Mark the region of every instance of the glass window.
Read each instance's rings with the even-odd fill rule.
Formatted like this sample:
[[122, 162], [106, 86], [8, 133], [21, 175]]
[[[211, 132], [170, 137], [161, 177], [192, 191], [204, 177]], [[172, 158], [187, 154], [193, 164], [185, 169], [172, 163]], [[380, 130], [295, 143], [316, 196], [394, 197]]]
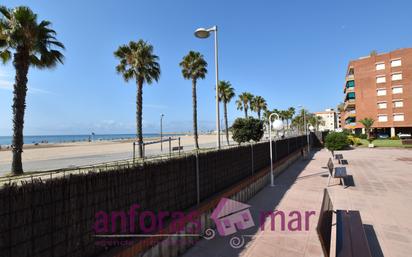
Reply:
[[402, 59], [397, 59], [399, 60], [392, 60], [391, 63], [391, 67], [398, 67], [402, 65], [401, 60]]
[[392, 74], [392, 81], [402, 80], [402, 73], [394, 73], [396, 74]]
[[403, 101], [402, 100], [398, 100], [393, 102], [393, 107], [398, 108], [404, 107], [403, 106]]
[[386, 81], [386, 77], [385, 76], [381, 76], [376, 78], [376, 83], [385, 83]]
[[394, 115], [393, 118], [394, 116], [394, 121], [404, 121], [404, 114], [394, 114]]
[[386, 109], [387, 107], [387, 103], [385, 102], [380, 102], [382, 103], [378, 103], [378, 108], [381, 109]]
[[387, 122], [388, 120], [388, 119], [387, 115], [379, 115], [378, 117], [378, 121], [381, 122]]
[[386, 94], [386, 89], [378, 89], [377, 91], [377, 95], [380, 96], [385, 96]]
[[385, 64], [383, 63], [379, 63], [377, 64], [376, 65], [376, 70], [384, 70], [385, 68]]
[[403, 93], [403, 87], [395, 87], [393, 88], [392, 89], [392, 93], [395, 94], [399, 94]]

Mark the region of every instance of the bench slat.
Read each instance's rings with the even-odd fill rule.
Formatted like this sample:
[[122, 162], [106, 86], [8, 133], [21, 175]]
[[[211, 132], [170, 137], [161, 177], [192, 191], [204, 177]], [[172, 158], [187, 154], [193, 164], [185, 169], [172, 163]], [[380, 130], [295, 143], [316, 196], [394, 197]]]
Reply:
[[336, 257], [370, 257], [372, 256], [370, 251], [368, 242], [360, 215], [359, 211], [355, 211], [337, 210], [337, 216], [336, 220], [337, 226], [336, 253]]

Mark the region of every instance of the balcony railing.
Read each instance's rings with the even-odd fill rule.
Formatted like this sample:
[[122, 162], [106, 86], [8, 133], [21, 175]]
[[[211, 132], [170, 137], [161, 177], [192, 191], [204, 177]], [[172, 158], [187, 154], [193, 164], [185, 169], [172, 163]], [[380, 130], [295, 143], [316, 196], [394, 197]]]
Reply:
[[344, 106], [344, 110], [347, 110], [348, 107], [355, 107], [355, 99], [349, 99], [345, 101]]
[[354, 75], [347, 75], [346, 78], [346, 82], [349, 81], [354, 80], [355, 79]]
[[354, 110], [350, 111], [345, 112], [343, 119], [344, 117], [344, 120], [346, 120], [351, 117], [356, 117], [356, 111]]

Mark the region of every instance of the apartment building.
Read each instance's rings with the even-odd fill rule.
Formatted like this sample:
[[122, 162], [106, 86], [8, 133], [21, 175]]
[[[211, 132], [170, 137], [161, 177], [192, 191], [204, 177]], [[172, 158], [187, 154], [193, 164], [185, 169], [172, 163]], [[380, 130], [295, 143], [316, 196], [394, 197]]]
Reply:
[[339, 127], [338, 124], [338, 116], [334, 109], [326, 109], [325, 111], [319, 112], [315, 112], [316, 117], [317, 116], [320, 116], [324, 122], [324, 124], [320, 124], [319, 126], [319, 130], [322, 131], [327, 131], [325, 130], [333, 131]]
[[403, 48], [387, 53], [379, 54], [360, 58], [357, 60], [350, 61], [347, 70], [344, 88], [344, 111], [341, 115], [341, 119], [343, 124], [343, 128], [354, 130], [357, 134], [365, 130], [359, 121], [365, 118], [372, 118], [376, 121], [373, 126], [375, 132], [379, 133], [383, 133], [393, 136], [399, 133], [412, 133], [412, 48]]

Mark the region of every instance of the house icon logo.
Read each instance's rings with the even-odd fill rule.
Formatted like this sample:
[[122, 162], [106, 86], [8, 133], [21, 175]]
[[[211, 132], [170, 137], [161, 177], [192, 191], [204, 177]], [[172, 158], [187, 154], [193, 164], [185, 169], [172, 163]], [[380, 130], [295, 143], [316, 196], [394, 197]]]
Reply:
[[239, 202], [226, 198], [222, 198], [216, 208], [211, 215], [211, 219], [215, 222], [218, 232], [221, 236], [225, 236], [233, 234], [237, 232], [237, 229], [242, 230], [255, 226], [249, 208], [252, 206]]

